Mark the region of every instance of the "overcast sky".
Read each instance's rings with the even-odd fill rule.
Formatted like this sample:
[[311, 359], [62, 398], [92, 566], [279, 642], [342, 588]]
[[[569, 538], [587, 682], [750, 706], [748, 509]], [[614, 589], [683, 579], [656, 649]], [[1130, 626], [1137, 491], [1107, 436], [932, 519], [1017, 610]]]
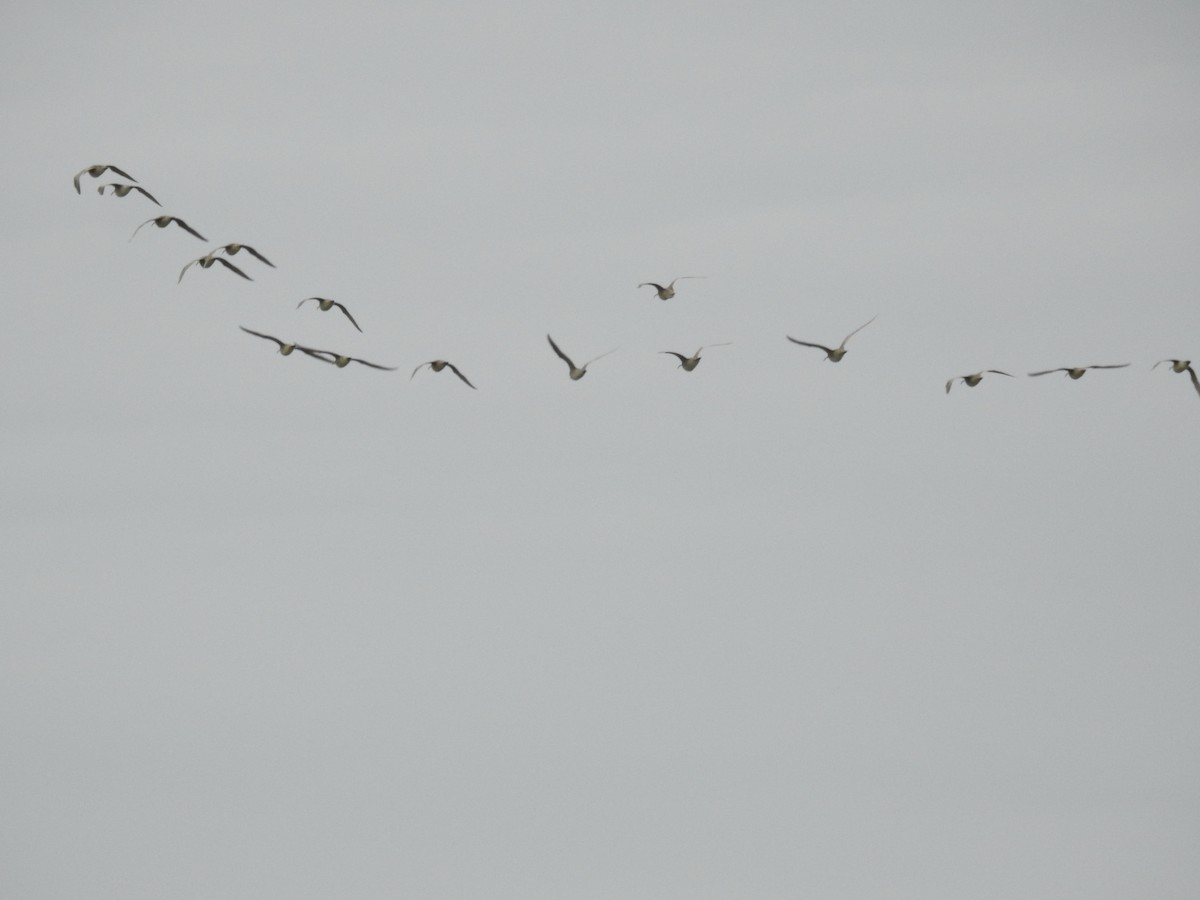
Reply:
[[[403, 3], [11, 4], [0, 36], [7, 325], [1, 333], [0, 898], [858, 898], [1126, 898], [1200, 895], [1199, 399], [1188, 378], [1154, 362], [1200, 356], [1200, 7], [1183, 3], [651, 3]], [[253, 281], [186, 263], [225, 242], [249, 243], [277, 265], [231, 256]], [[392, 367], [336, 367], [243, 333], [238, 326]], [[70, 180], [91, 164], [116, 164], [157, 197], [97, 195], [116, 175]], [[833, 345], [875, 315], [836, 365], [785, 337]], [[573, 382], [545, 335], [579, 363], [618, 347]], [[175, 228], [134, 228], [160, 213], [180, 216], [207, 241]], [[1128, 368], [1028, 378], [1042, 368], [1126, 363]], [[310, 295], [342, 301], [363, 329], [308, 302]], [[433, 358], [453, 361], [479, 390], [444, 372], [412, 369]], [[669, 354], [720, 342], [688, 373]], [[687, 275], [670, 301], [637, 284]], [[947, 378], [997, 368], [973, 389]]]

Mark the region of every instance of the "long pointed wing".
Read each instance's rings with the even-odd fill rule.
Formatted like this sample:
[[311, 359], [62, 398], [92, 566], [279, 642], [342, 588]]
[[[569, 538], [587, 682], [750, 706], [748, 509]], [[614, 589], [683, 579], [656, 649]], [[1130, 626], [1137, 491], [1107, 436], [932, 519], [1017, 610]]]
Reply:
[[260, 333], [249, 329], [239, 325], [239, 328], [245, 332], [255, 336], [275, 342], [282, 349], [284, 342], [279, 339], [272, 336]]
[[331, 364], [335, 364], [333, 359], [326, 357], [336, 357], [336, 355], [330, 351], [318, 350], [298, 345], [296, 349], [300, 350], [311, 357]]
[[242, 270], [225, 259], [220, 257], [215, 257], [215, 260], [221, 263], [228, 268], [245, 279], [248, 280], [253, 280], [250, 276], [246, 275]]
[[208, 241], [205, 237], [192, 228], [183, 220], [177, 217], [173, 217], [173, 221], [182, 229], [203, 241]]
[[80, 177], [87, 172], [87, 167], [79, 172], [75, 175], [73, 181], [77, 194], [81, 194]]
[[1064, 367], [1054, 369], [1041, 371], [1037, 372], [1029, 373], [1029, 377], [1035, 377], [1053, 373], [1058, 371], [1069, 372], [1070, 370]]
[[361, 328], [344, 305], [335, 301], [334, 305], [343, 312], [344, 315], [349, 319], [356, 329], [363, 333]]
[[146, 225], [156, 221], [156, 217], [147, 220], [137, 227], [131, 235], [129, 241], [131, 242], [138, 232]]
[[787, 339], [792, 342], [800, 345], [823, 350], [828, 354], [832, 354], [834, 351], [833, 349], [817, 343], [806, 342], [787, 336]]
[[555, 343], [548, 333], [546, 336], [550, 345], [558, 357], [565, 362], [573, 370], [576, 368], [574, 364], [571, 360]]
[[426, 362], [419, 365], [415, 368], [410, 376], [410, 382], [414, 378], [416, 373], [422, 368], [431, 364], [430, 362]]
[[275, 268], [276, 266], [268, 260], [268, 259], [253, 248], [243, 244], [241, 247], [253, 256], [269, 266]]
[[466, 384], [473, 389], [477, 389], [461, 372], [453, 363], [447, 363], [447, 366]]
[[1010, 377], [1014, 377], [1009, 373], [998, 370], [985, 370], [986, 372], [991, 373], [1004, 375]]
[[612, 353], [616, 352], [617, 348], [613, 348], [613, 349], [594, 358], [585, 363], [582, 368], [586, 369], [588, 365]]
[[667, 355], [671, 355], [677, 357], [682, 364], [687, 361], [687, 357], [679, 353], [672, 351], [660, 351], [661, 354]]
[[955, 377], [947, 381], [945, 386], [945, 390], [947, 394], [949, 393], [953, 384], [959, 378]]
[[185, 265], [181, 270], [177, 284], [181, 282], [183, 276], [190, 267], [196, 264], [205, 258], [203, 257], [193, 260]]
[[716, 343], [709, 345], [703, 345], [696, 351], [698, 355], [702, 350], [714, 347], [732, 345], [734, 342], [722, 342], [720, 343]]
[[1190, 376], [1192, 383], [1199, 395], [1200, 393], [1200, 379], [1198, 379], [1195, 369], [1189, 365], [1186, 369]]
[[351, 358], [351, 361], [357, 362], [366, 366], [382, 370], [393, 371], [398, 367], [389, 367], [373, 363], [357, 358]]
[[133, 188], [141, 193], [157, 205], [162, 206], [153, 195], [141, 186], [134, 185]]
[[846, 337], [841, 343], [840, 348], [844, 348], [850, 338], [873, 322], [877, 317], [877, 315], [870, 320], [857, 328], [849, 334]]
[[132, 176], [113, 165], [109, 165], [105, 167], [132, 182], [137, 182], [137, 179], [133, 178]]
[[658, 291], [663, 291], [667, 289], [658, 283], [650, 282], [638, 284], [638, 288], [645, 286], [650, 286], [654, 287]]
[[1126, 364], [1104, 365], [1094, 365], [1086, 367], [1092, 369], [1114, 369], [1127, 367], [1131, 364]]

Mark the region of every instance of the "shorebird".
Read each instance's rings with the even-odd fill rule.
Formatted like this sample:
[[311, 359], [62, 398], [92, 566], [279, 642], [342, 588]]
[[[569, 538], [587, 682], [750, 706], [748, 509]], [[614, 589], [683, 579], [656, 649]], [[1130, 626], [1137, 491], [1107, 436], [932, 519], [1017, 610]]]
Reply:
[[248, 329], [243, 326], [239, 326], [243, 331], [254, 336], [275, 342], [279, 348], [279, 353], [284, 356], [290, 355], [296, 349], [306, 350], [306, 348], [302, 347], [296, 343], [286, 343], [277, 338]]
[[212, 267], [216, 263], [220, 263], [240, 276], [247, 280], [253, 280], [240, 269], [224, 258], [215, 256], [215, 251], [194, 260], [184, 266], [180, 273], [177, 284], [181, 282], [183, 276], [190, 267], [194, 265], [199, 264], [201, 268], [207, 269]]
[[111, 188], [114, 195], [122, 198], [128, 195], [132, 191], [136, 190], [145, 196], [157, 205], [162, 206], [157, 199], [141, 186], [133, 184], [109, 183], [98, 187], [98, 193], [103, 195], [106, 188]]
[[351, 362], [357, 362], [363, 365], [382, 370], [393, 371], [398, 367], [389, 367], [372, 363], [361, 359], [342, 355], [331, 351], [318, 350], [301, 346], [297, 348], [312, 357], [335, 365], [339, 368], [344, 368]]
[[231, 256], [236, 255], [239, 251], [244, 250], [251, 255], [272, 268], [277, 267], [253, 248], [247, 245], [236, 243], [230, 243], [212, 250], [213, 253], [223, 250], [226, 254]]
[[1117, 364], [1115, 365], [1095, 365], [1080, 367], [1062, 367], [1054, 369], [1030, 373], [1029, 377], [1036, 377], [1060, 371], [1066, 372], [1072, 380], [1077, 380], [1083, 376], [1088, 369], [1112, 369], [1128, 367], [1131, 364]]
[[310, 297], [300, 301], [297, 307], [298, 309], [306, 302], [310, 300], [317, 300], [320, 311], [327, 311], [334, 307], [336, 307], [347, 317], [357, 330], [362, 331], [353, 317], [344, 305], [333, 300], [319, 297]]
[[207, 241], [207, 239], [192, 228], [183, 220], [177, 217], [168, 215], [162, 215], [148, 220], [137, 227], [129, 239], [130, 242], [144, 226], [153, 223], [159, 228], [164, 228], [173, 222], [184, 230], [203, 241]]
[[1171, 363], [1171, 370], [1176, 373], [1181, 373], [1185, 371], [1189, 373], [1192, 383], [1199, 395], [1200, 393], [1200, 381], [1194, 368], [1192, 368], [1190, 360], [1172, 359], [1166, 359], [1160, 361], [1153, 366], [1152, 369], [1165, 362]]
[[548, 333], [547, 338], [550, 345], [559, 358], [566, 362], [570, 370], [570, 378], [573, 380], [579, 380], [586, 374], [587, 366], [603, 357], [615, 352], [616, 348], [590, 360], [581, 367], [577, 367], [572, 361], [555, 343]]
[[136, 182], [138, 180], [111, 164], [103, 164], [90, 166], [83, 169], [74, 176], [74, 186], [78, 194], [81, 194], [80, 179], [82, 175], [86, 174], [94, 178], [101, 176], [105, 172], [110, 170], [132, 182]]
[[731, 344], [733, 342], [724, 342], [716, 344], [700, 346], [691, 357], [686, 357], [682, 354], [672, 351], [660, 351], [661, 354], [672, 355], [676, 357], [680, 360], [680, 367], [689, 372], [694, 370], [698, 365], [701, 359], [700, 355], [701, 351], [710, 347], [723, 346]]
[[787, 336], [789, 341], [801, 345], [823, 350], [826, 354], [827, 361], [838, 362], [849, 352], [845, 349], [845, 345], [852, 336], [873, 322], [877, 316], [870, 320], [857, 328], [848, 335], [846, 337], [837, 348], [830, 348], [820, 344], [802, 341], [789, 336]]
[[475, 386], [463, 375], [459, 369], [450, 362], [443, 360], [434, 360], [422, 364], [415, 368], [410, 378], [410, 381], [421, 368], [428, 366], [435, 372], [439, 372], [448, 367], [455, 375], [470, 387], [475, 390]]
[[673, 285], [679, 280], [688, 279], [702, 279], [707, 276], [680, 276], [675, 279], [665, 286], [652, 282], [641, 283], [637, 287], [650, 286], [655, 288], [657, 297], [663, 301], [668, 300], [676, 295]]
[[1009, 373], [998, 370], [984, 370], [979, 372], [967, 375], [954, 377], [946, 382], [946, 393], [949, 393], [952, 385], [956, 380], [961, 380], [969, 387], [974, 387], [980, 383], [985, 373], [991, 373], [1014, 377]]

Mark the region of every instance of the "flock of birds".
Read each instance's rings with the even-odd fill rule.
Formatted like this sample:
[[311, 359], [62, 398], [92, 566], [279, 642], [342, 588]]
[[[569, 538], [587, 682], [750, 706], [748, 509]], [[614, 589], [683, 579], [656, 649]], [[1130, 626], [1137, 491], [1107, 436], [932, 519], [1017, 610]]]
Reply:
[[[206, 270], [218, 264], [246, 280], [254, 280], [228, 259], [243, 251], [269, 267], [275, 268], [274, 264], [253, 247], [240, 243], [226, 243], [187, 263], [179, 273], [178, 284], [193, 265]], [[312, 358], [343, 368], [354, 362], [378, 370], [395, 371], [398, 367], [381, 365], [337, 352], [312, 348], [239, 326], [246, 334], [275, 343], [281, 355], [287, 356], [298, 350]], [[100, 185], [97, 190], [102, 196], [108, 191], [121, 199], [136, 191], [160, 207], [161, 203], [129, 174], [112, 164], [98, 164], [81, 169], [73, 178], [76, 192], [81, 194], [81, 176], [98, 178], [110, 171], [125, 179], [128, 183], [112, 182]], [[851, 331], [836, 348], [787, 336], [788, 340], [798, 345], [822, 350], [828, 362], [839, 363], [847, 354], [846, 343], [856, 334], [875, 321], [875, 317]], [[615, 352], [616, 347], [578, 366], [547, 333], [547, 340], [552, 350], [568, 367], [570, 379], [576, 381], [584, 377], [589, 365]], [[149, 219], [137, 226], [129, 240], [133, 240], [141, 229], [152, 224], [163, 230], [172, 224], [202, 241], [208, 240], [180, 217], [164, 214]], [[1116, 369], [1129, 367], [1131, 363], [1063, 367], [1028, 373], [1031, 378], [1063, 371], [1071, 380], [1079, 380], [1089, 369]], [[361, 334], [363, 330], [345, 305], [332, 299], [314, 296], [300, 300], [297, 309], [313, 300], [322, 312], [337, 308]], [[1190, 360], [1169, 358], [1156, 362], [1151, 369], [1168, 362], [1173, 373], [1188, 373], [1196, 392], [1200, 396], [1200, 379]], [[655, 282], [642, 282], [637, 288], [652, 287], [659, 300], [666, 301], [676, 296], [675, 283], [687, 279], [701, 279], [706, 276], [687, 275], [677, 277], [665, 285]], [[700, 364], [702, 351], [711, 347], [728, 346], [731, 342], [703, 345], [689, 356], [673, 351], [660, 351], [679, 359], [679, 367], [690, 373]], [[993, 369], [984, 370], [950, 378], [945, 385], [947, 395], [956, 381], [962, 381], [967, 387], [976, 387], [988, 373], [1012, 377], [1011, 373]], [[410, 376], [410, 380], [423, 368], [428, 367], [435, 373], [448, 368], [469, 387], [476, 388], [455, 365], [447, 360], [435, 359], [418, 365]]]

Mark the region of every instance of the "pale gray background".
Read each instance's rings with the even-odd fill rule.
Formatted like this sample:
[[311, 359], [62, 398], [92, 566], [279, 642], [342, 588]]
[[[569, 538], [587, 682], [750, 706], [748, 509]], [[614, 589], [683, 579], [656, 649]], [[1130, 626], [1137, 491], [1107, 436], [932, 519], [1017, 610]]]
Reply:
[[[1042, 898], [1177, 897], [1200, 894], [1200, 572], [1196, 535], [1200, 402], [1185, 376], [1149, 367], [1162, 356], [1200, 355], [1200, 12], [1195, 3], [523, 3], [129, 4], [7, 4], [0, 49], [5, 130], [3, 395], [0, 651], [0, 898], [761, 897]], [[159, 209], [141, 197], [76, 196], [70, 176], [91, 163], [122, 166], [212, 242], [173, 229], [129, 233]], [[401, 367], [397, 373], [327, 366], [242, 334], [239, 325]], [[220, 241], [254, 244], [279, 270], [237, 257], [256, 281], [181, 266]], [[877, 313], [836, 367], [784, 336], [834, 342]], [[547, 330], [580, 361], [619, 345], [576, 384], [545, 343]], [[991, 366], [1022, 375], [944, 394], [945, 379]], [[455, 360], [480, 389], [425, 371], [409, 382], [411, 367], [438, 356]], [[722, 341], [690, 375], [656, 352]], [[1125, 370], [1029, 380], [1032, 369], [1120, 361]], [[347, 302], [366, 334], [335, 313], [294, 306], [313, 293]], [[700, 274], [664, 304], [637, 282]]]

